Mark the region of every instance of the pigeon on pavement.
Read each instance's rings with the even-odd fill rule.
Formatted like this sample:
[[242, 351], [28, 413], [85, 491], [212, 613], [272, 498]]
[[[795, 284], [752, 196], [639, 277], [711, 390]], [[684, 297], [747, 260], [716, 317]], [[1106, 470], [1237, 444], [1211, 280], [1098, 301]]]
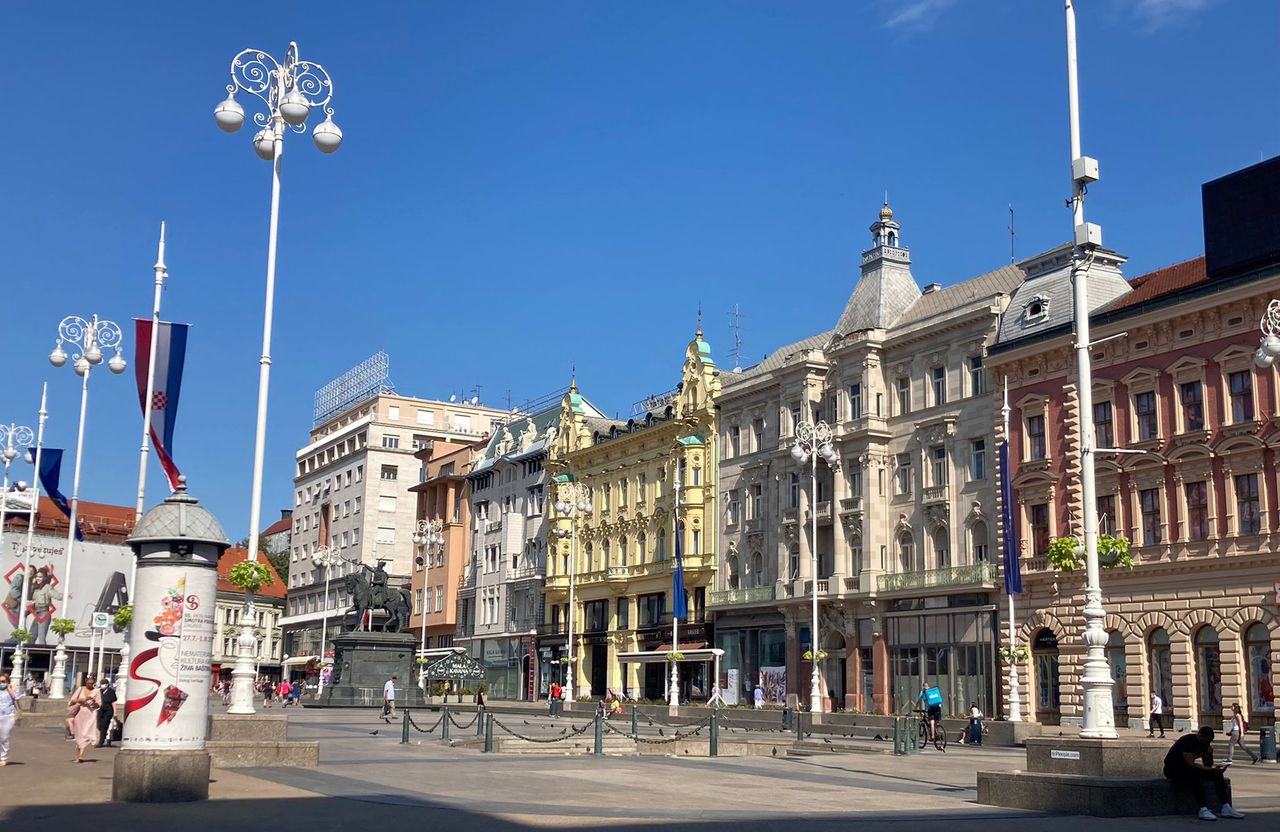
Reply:
[[379, 733], [378, 729], [370, 732], [368, 733], [372, 736], [377, 736]]

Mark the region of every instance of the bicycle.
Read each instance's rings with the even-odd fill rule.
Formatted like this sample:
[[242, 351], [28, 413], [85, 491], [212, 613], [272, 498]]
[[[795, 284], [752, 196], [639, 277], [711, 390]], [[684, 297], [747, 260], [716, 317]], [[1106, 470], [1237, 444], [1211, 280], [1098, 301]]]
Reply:
[[[919, 717], [920, 748], [924, 748], [929, 742], [929, 724], [927, 712], [921, 709], [913, 709]], [[946, 730], [939, 719], [934, 731], [933, 744], [936, 749], [945, 753], [947, 744]]]

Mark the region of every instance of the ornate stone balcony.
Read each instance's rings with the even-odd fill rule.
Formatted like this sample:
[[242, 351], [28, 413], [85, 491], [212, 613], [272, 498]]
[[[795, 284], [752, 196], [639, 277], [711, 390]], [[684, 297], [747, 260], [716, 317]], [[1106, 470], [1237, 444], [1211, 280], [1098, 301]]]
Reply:
[[848, 513], [861, 514], [863, 511], [863, 498], [859, 496], [844, 499], [840, 501], [841, 513]]
[[711, 591], [708, 606], [713, 607], [741, 606], [775, 601], [776, 589], [775, 585], [770, 585], [737, 589]]
[[939, 504], [945, 504], [949, 502], [949, 486], [945, 484], [926, 487], [922, 490], [922, 501], [925, 506]]
[[877, 590], [882, 593], [897, 592], [908, 590], [936, 588], [953, 588], [967, 586], [982, 586], [993, 585], [996, 577], [996, 565], [990, 562], [981, 562], [975, 564], [938, 569], [879, 575], [877, 579]]
[[886, 418], [882, 416], [864, 415], [841, 423], [839, 434], [840, 438], [861, 438], [874, 435], [886, 437], [890, 435]]

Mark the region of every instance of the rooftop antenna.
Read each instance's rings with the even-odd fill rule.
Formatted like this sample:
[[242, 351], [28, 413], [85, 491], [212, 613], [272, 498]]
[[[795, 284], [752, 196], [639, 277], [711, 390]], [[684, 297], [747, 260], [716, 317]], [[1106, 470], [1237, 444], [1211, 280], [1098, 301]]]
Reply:
[[1010, 237], [1010, 263], [1015, 263], [1015, 241], [1016, 237], [1015, 226], [1015, 214], [1011, 204], [1009, 206], [1009, 223], [1008, 230]]
[[506, 408], [508, 411], [512, 411], [512, 399], [511, 390], [509, 387], [505, 392]]
[[737, 371], [741, 369], [742, 346], [741, 333], [741, 318], [743, 317], [738, 304], [735, 303], [732, 309], [727, 313], [731, 319], [731, 328], [733, 335], [733, 344], [730, 354], [734, 361], [734, 370]]
[[478, 403], [479, 399], [479, 395], [481, 391], [482, 386], [478, 384], [471, 389], [473, 404]]

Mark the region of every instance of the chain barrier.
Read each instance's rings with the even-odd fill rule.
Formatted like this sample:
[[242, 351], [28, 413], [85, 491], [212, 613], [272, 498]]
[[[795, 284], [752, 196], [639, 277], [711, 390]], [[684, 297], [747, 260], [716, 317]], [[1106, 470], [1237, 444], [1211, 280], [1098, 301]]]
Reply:
[[638, 743], [653, 745], [670, 744], [681, 740], [700, 735], [703, 728], [710, 725], [711, 716], [685, 727], [699, 726], [693, 730], [682, 734], [678, 732], [671, 737], [655, 738], [648, 738], [630, 734], [617, 729], [605, 722], [603, 727], [608, 731], [633, 740]]
[[474, 715], [472, 720], [464, 724], [458, 722], [451, 711], [449, 714], [449, 720], [452, 725], [460, 730], [464, 730], [471, 727], [476, 724], [480, 717], [480, 713], [478, 712]]
[[589, 720], [581, 729], [575, 729], [574, 731], [549, 738], [536, 738], [523, 735], [509, 728], [495, 718], [492, 724], [506, 733], [519, 739], [534, 743], [547, 744], [571, 739], [577, 736], [579, 736], [592, 729], [594, 722]]
[[420, 733], [428, 734], [432, 733], [440, 726], [444, 718], [443, 714], [431, 727], [424, 729], [417, 725], [410, 712], [408, 712], [408, 724]]

